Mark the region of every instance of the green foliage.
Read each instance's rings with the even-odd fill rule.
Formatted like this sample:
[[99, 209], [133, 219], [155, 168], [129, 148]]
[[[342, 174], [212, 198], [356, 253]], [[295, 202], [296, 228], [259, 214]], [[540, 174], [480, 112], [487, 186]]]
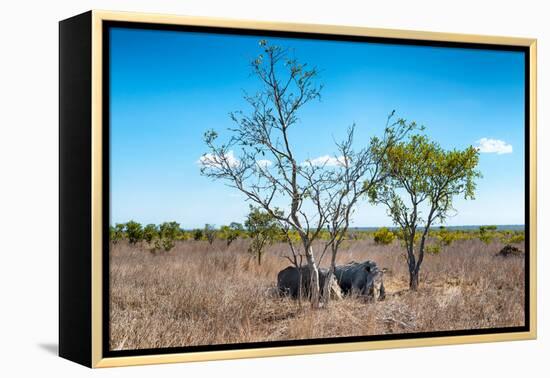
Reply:
[[426, 252], [432, 254], [439, 254], [441, 251], [441, 245], [437, 243], [435, 244], [427, 245], [426, 248]]
[[113, 227], [114, 226], [110, 226], [109, 230], [110, 232], [110, 241], [114, 244], [116, 244], [123, 239], [124, 239], [125, 235], [124, 230], [126, 225], [118, 223]]
[[240, 237], [242, 237], [246, 234], [244, 228], [242, 224], [236, 222], [232, 222], [229, 226], [225, 225], [221, 227], [218, 234], [220, 239], [226, 240], [227, 246], [228, 246], [234, 241]]
[[[382, 166], [386, 179], [378, 185], [373, 187], [368, 194], [371, 202], [375, 204], [384, 204], [387, 208], [388, 214], [396, 225], [400, 227], [406, 248], [409, 263], [410, 281], [411, 289], [417, 289], [420, 266], [423, 260], [424, 249], [427, 236], [433, 223], [443, 223], [453, 211], [453, 198], [459, 195], [466, 199], [474, 199], [475, 180], [482, 175], [476, 170], [479, 159], [479, 152], [471, 146], [463, 150], [446, 150], [423, 134], [413, 134], [405, 141], [393, 145], [386, 152]], [[417, 234], [422, 234], [418, 248], [415, 248]]]
[[245, 222], [245, 226], [251, 239], [251, 243], [248, 249], [249, 253], [256, 255], [258, 260], [258, 265], [261, 265], [261, 258], [267, 245], [273, 243], [281, 232], [276, 220], [272, 215], [253, 206], [250, 206], [250, 211]]
[[497, 228], [496, 226], [491, 225], [489, 226], [480, 226], [479, 229], [479, 239], [486, 244], [487, 244], [491, 243], [496, 236], [496, 232]]
[[285, 242], [289, 241], [293, 243], [298, 243], [302, 240], [298, 232], [294, 230], [288, 230], [286, 231], [282, 229], [279, 229], [279, 231], [276, 236], [274, 240], [279, 241]]
[[326, 241], [330, 240], [330, 233], [326, 230], [321, 230], [318, 236], [318, 239]]
[[128, 222], [127, 222], [125, 226], [125, 230], [128, 241], [131, 245], [135, 245], [136, 244], [143, 239], [143, 229], [141, 224], [132, 220]]
[[486, 244], [490, 244], [493, 240], [493, 236], [490, 234], [480, 234], [479, 238], [480, 240], [481, 241]]
[[179, 223], [175, 222], [163, 222], [159, 227], [159, 235], [160, 245], [164, 251], [168, 252], [175, 246], [175, 242], [180, 232], [180, 227]]
[[192, 240], [193, 238], [193, 231], [188, 231], [180, 230], [180, 231], [177, 236], [176, 239], [181, 241]]
[[[409, 238], [408, 233], [404, 230], [400, 228], [401, 229], [399, 229], [392, 231], [395, 235], [397, 239], [403, 242], [403, 245], [405, 245], [406, 240], [407, 242], [409, 241], [408, 238]], [[415, 244], [420, 240], [420, 236], [421, 236], [419, 232], [416, 232], [414, 236], [414, 244]]]
[[143, 230], [143, 239], [147, 242], [150, 252], [155, 253], [159, 250], [170, 251], [175, 246], [175, 242], [178, 238], [181, 232], [179, 223], [175, 222], [164, 222], [158, 226], [154, 224], [148, 224]]
[[438, 232], [434, 232], [433, 235], [438, 241], [441, 245], [445, 246], [449, 246], [455, 241], [459, 239], [459, 235], [457, 232], [453, 232], [449, 231], [444, 227], [440, 227], [439, 231]]
[[390, 244], [395, 240], [396, 236], [395, 234], [386, 227], [382, 227], [377, 230], [373, 235], [374, 241], [377, 244], [386, 245]]
[[158, 227], [154, 224], [149, 224], [144, 227], [143, 232], [143, 240], [144, 240], [149, 244], [151, 244], [154, 239], [158, 237]]
[[523, 243], [525, 240], [525, 236], [524, 232], [516, 232], [516, 233], [505, 235], [501, 237], [501, 241], [505, 244], [516, 244]]
[[193, 240], [198, 241], [202, 240], [204, 236], [204, 233], [202, 229], [196, 229], [191, 232]]

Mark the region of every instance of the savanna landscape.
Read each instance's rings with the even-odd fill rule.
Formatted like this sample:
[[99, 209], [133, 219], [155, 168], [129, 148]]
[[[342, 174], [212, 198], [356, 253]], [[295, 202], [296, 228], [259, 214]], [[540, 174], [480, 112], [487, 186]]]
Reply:
[[509, 52], [302, 39], [171, 32], [154, 32], [137, 45], [135, 31], [120, 29], [112, 34], [111, 216], [109, 262], [109, 347], [114, 351], [142, 349], [449, 331], [475, 331], [525, 326], [525, 189], [522, 84], [524, 76], [517, 56]]
[[247, 251], [252, 240], [240, 237], [228, 245], [223, 236], [216, 236], [211, 243], [203, 236], [198, 240], [181, 240], [169, 251], [151, 252], [146, 241], [131, 245], [124, 239], [112, 246], [110, 265], [111, 289], [111, 349], [118, 350], [336, 337], [509, 327], [524, 325], [524, 256], [503, 256], [497, 255], [511, 239], [519, 250], [523, 248], [522, 231], [491, 231], [491, 236], [480, 236], [479, 230], [450, 232], [456, 239], [436, 253], [429, 253], [424, 263], [418, 291], [409, 292], [409, 278], [401, 241], [395, 239], [386, 244], [373, 242], [374, 232], [362, 232], [358, 240], [347, 240], [338, 256], [338, 263], [371, 259], [387, 270], [384, 275], [386, 297], [383, 301], [370, 302], [351, 296], [330, 303], [326, 308], [312, 309], [308, 302], [278, 296], [276, 289], [277, 273], [290, 264], [286, 257], [288, 248], [285, 243], [277, 242], [267, 247], [260, 266], [256, 256]]

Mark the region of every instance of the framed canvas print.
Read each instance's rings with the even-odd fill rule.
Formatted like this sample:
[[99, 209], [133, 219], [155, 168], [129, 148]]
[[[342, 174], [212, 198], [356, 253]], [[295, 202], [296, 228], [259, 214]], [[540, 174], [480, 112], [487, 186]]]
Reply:
[[536, 338], [536, 41], [532, 39], [449, 34], [321, 25], [273, 23], [160, 15], [92, 11], [60, 22], [60, 263], [59, 354], [88, 367], [98, 367], [526, 339]]

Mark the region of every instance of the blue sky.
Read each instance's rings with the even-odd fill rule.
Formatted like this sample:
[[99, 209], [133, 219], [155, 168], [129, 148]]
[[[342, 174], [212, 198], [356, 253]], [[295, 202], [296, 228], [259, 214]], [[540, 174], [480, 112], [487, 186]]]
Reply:
[[[388, 115], [394, 108], [399, 116], [426, 126], [426, 133], [446, 148], [464, 148], [470, 145], [482, 147], [479, 168], [484, 177], [479, 180], [474, 201], [455, 200], [457, 214], [448, 220], [447, 225], [496, 224], [523, 224], [524, 214], [524, 62], [523, 53], [452, 48], [408, 46], [266, 37], [269, 42], [293, 49], [296, 58], [320, 69], [319, 82], [324, 84], [321, 101], [308, 104], [301, 113], [301, 120], [292, 135], [299, 158], [306, 159], [335, 154], [334, 139], [340, 140], [349, 124], [356, 123], [356, 145], [366, 144], [371, 136], [380, 135]], [[202, 137], [205, 130], [215, 128], [223, 139], [228, 136], [227, 128], [234, 126], [227, 115], [231, 111], [248, 109], [242, 98], [243, 89], [253, 93], [258, 86], [257, 80], [251, 75], [249, 62], [260, 53], [258, 42], [262, 37], [114, 28], [111, 32], [111, 93], [111, 224], [132, 219], [146, 224], [175, 220], [185, 228], [199, 227], [207, 223], [219, 226], [234, 221], [243, 222], [249, 206], [237, 191], [200, 175], [197, 161], [206, 150]], [[374, 207], [363, 201], [358, 208], [352, 226], [371, 226], [392, 225], [383, 207]]]

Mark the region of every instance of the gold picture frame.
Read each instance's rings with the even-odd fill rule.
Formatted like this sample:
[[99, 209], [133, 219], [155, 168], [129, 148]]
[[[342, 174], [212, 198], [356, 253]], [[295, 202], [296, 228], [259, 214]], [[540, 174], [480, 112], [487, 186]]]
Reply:
[[[61, 186], [60, 203], [60, 356], [91, 367], [105, 367], [274, 356], [457, 344], [535, 339], [537, 334], [536, 301], [537, 294], [536, 235], [537, 186], [536, 81], [536, 57], [537, 43], [535, 39], [371, 28], [346, 26], [268, 22], [201, 17], [102, 11], [94, 10], [60, 23], [60, 182]], [[106, 194], [103, 180], [104, 160], [103, 107], [105, 103], [103, 92], [103, 54], [106, 22], [115, 22], [166, 25], [182, 25], [262, 31], [293, 32], [340, 36], [350, 36], [417, 41], [487, 45], [518, 46], [528, 50], [528, 83], [529, 162], [529, 234], [526, 238], [529, 244], [528, 302], [528, 330], [516, 332], [368, 341], [269, 347], [176, 353], [152, 354], [113, 357], [105, 356], [103, 284], [105, 272], [103, 198]], [[69, 145], [80, 139], [89, 148], [78, 151]], [[81, 203], [85, 211], [75, 214], [70, 209], [77, 203]], [[69, 159], [80, 159], [84, 159], [81, 166], [71, 168]], [[79, 174], [85, 177], [80, 188], [72, 185]], [[79, 132], [75, 122], [84, 122], [90, 126]], [[68, 65], [79, 65], [82, 70], [77, 72]], [[87, 218], [75, 223], [76, 217]], [[79, 257], [69, 255], [82, 252]]]

